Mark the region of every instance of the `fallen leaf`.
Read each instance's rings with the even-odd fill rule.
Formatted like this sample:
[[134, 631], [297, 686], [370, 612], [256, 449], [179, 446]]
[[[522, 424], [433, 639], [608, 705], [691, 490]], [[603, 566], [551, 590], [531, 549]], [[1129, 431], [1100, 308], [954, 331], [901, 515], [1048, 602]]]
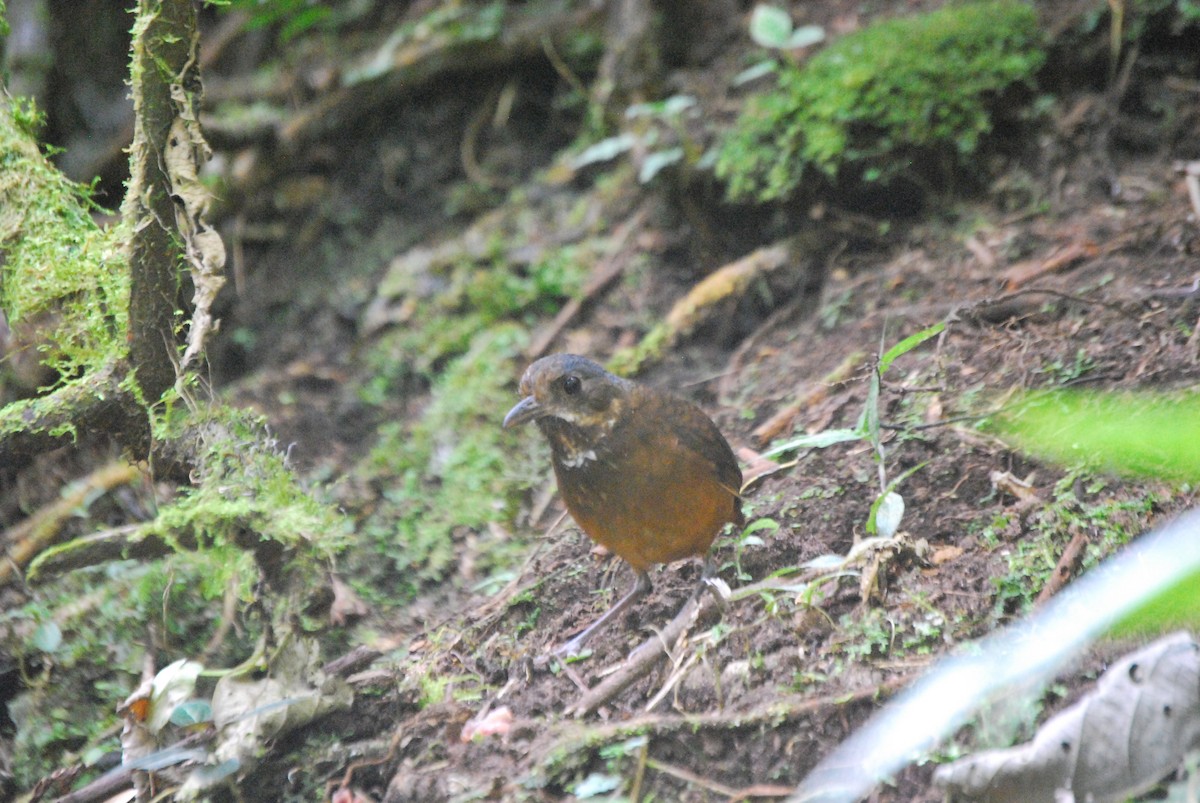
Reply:
[[460, 742], [467, 743], [478, 737], [482, 738], [495, 735], [503, 736], [508, 734], [514, 720], [514, 716], [509, 706], [501, 706], [489, 711], [485, 711], [465, 724], [460, 735]]
[[955, 560], [963, 554], [964, 550], [960, 547], [952, 545], [948, 545], [935, 548], [930, 556], [930, 564], [937, 566]]
[[937, 769], [933, 783], [947, 790], [954, 799], [980, 799], [995, 803], [1053, 803], [1060, 800], [1119, 801], [1138, 795], [1180, 765], [1186, 753], [1200, 744], [1200, 646], [1184, 631], [1161, 639], [1117, 661], [1100, 677], [1093, 691], [1043, 724], [1032, 741], [1012, 748], [980, 752]]

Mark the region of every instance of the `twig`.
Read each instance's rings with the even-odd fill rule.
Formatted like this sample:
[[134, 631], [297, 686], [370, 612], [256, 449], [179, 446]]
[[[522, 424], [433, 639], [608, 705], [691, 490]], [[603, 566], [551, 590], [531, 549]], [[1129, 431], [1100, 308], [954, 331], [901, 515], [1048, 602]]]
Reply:
[[237, 573], [231, 573], [227, 582], [223, 600], [221, 616], [217, 626], [202, 650], [200, 659], [201, 663], [209, 664], [212, 657], [224, 642], [225, 638], [232, 629], [234, 620], [237, 615], [240, 600], [239, 596], [240, 578]]
[[996, 297], [985, 298], [978, 301], [953, 306], [952, 314], [959, 317], [970, 316], [977, 311], [986, 307], [1000, 305], [1010, 300], [1024, 295], [1035, 294], [1043, 294], [1082, 304], [1103, 307], [1132, 320], [1138, 320], [1137, 316], [1126, 310], [1124, 305], [1092, 299], [1048, 288], [1036, 287], [1031, 287], [1011, 291]]
[[322, 667], [322, 671], [327, 675], [346, 677], [357, 673], [383, 655], [380, 651], [364, 645], [360, 645], [344, 655], [328, 662]]
[[830, 387], [845, 382], [854, 370], [859, 367], [865, 357], [865, 352], [855, 351], [849, 354], [834, 368], [814, 384], [798, 399], [782, 408], [752, 432], [752, 437], [760, 446], [768, 443], [789, 427], [800, 412], [824, 399], [828, 394]]
[[[132, 775], [138, 765], [134, 763], [117, 767], [78, 789], [55, 799], [54, 803], [91, 803], [91, 801], [106, 800], [120, 790], [128, 788], [132, 782]], [[193, 753], [188, 749], [212, 740], [216, 731], [210, 727], [204, 730], [190, 735], [168, 747], [156, 752], [155, 756], [176, 753], [181, 760], [194, 758]]]
[[796, 694], [781, 695], [746, 711], [724, 710], [702, 714], [647, 714], [612, 723], [564, 723], [561, 733], [547, 742], [548, 748], [558, 753], [567, 753], [590, 748], [634, 735], [657, 735], [680, 732], [694, 733], [707, 730], [742, 729], [765, 723], [777, 726], [783, 721], [789, 721], [816, 714], [826, 709], [836, 709], [870, 700], [889, 697], [911, 682], [912, 675], [895, 676], [878, 684], [871, 684], [849, 692], [813, 697]]
[[[148, 535], [146, 524], [134, 523], [120, 526], [75, 539], [39, 555], [31, 565], [28, 580], [59, 576], [73, 570], [98, 565], [107, 561], [125, 559], [151, 560], [173, 552], [173, 546], [157, 535]], [[196, 542], [190, 533], [185, 536], [176, 536], [176, 542], [185, 548], [193, 548]]]
[[699, 653], [693, 649], [684, 661], [674, 660], [675, 667], [670, 676], [655, 695], [645, 706], [645, 710], [652, 711], [677, 685], [687, 673], [699, 660]]
[[131, 483], [140, 476], [136, 468], [122, 461], [106, 465], [93, 472], [80, 482], [74, 483], [62, 497], [0, 536], [0, 543], [8, 544], [6, 561], [0, 562], [0, 585], [7, 583], [16, 571], [25, 567], [37, 555], [57, 539], [65, 520], [73, 516], [78, 509], [87, 505], [96, 495], [106, 493], [114, 488]]
[[[733, 798], [737, 794], [737, 790], [712, 779], [705, 778], [684, 768], [651, 759], [647, 759], [646, 763], [649, 768], [678, 779], [690, 784], [729, 798]], [[794, 790], [788, 789], [779, 796], [785, 796]]]
[[125, 360], [116, 360], [77, 381], [64, 385], [47, 396], [6, 405], [0, 418], [0, 427], [5, 433], [0, 439], [0, 465], [20, 464], [22, 459], [74, 443], [76, 433], [105, 433], [124, 444], [133, 445], [149, 438], [149, 427], [145, 411], [131, 392], [122, 384], [129, 370]]
[[1089, 542], [1088, 532], [1081, 528], [1074, 535], [1064, 550], [1053, 571], [1035, 601], [1035, 607], [1043, 604], [1064, 587], [1069, 580], [1081, 558], [1083, 550]]
[[487, 189], [495, 189], [501, 186], [501, 182], [486, 172], [479, 163], [477, 150], [479, 136], [487, 120], [491, 115], [500, 97], [501, 87], [497, 85], [491, 88], [483, 102], [468, 122], [460, 144], [460, 158], [464, 172], [469, 180]]
[[675, 643], [687, 627], [702, 617], [710, 614], [717, 607], [711, 594], [693, 594], [672, 621], [660, 632], [648, 639], [633, 651], [620, 669], [595, 687], [567, 711], [568, 716], [584, 717], [611, 700], [639, 679], [650, 672], [653, 667], [660, 659], [668, 654], [668, 645]]

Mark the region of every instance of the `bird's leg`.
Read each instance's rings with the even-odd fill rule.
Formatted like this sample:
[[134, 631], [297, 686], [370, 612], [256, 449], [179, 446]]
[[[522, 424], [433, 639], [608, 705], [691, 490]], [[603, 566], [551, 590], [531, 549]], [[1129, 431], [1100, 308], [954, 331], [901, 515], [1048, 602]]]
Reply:
[[557, 656], [568, 656], [577, 654], [584, 643], [593, 633], [610, 620], [622, 612], [652, 589], [652, 584], [647, 572], [635, 570], [636, 580], [631, 590], [610, 609], [580, 633], [554, 651]]
[[723, 612], [728, 608], [728, 600], [725, 596], [729, 589], [723, 582], [719, 585], [713, 579], [717, 578], [718, 566], [711, 552], [705, 556], [700, 582], [693, 594], [693, 599], [698, 599], [705, 590], [711, 593], [718, 607]]

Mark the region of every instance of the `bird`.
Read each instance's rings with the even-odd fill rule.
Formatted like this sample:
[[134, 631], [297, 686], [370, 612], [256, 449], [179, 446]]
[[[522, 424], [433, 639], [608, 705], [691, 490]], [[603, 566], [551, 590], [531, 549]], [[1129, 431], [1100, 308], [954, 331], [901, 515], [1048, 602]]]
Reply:
[[[560, 655], [575, 655], [591, 635], [652, 589], [648, 568], [694, 556], [706, 557], [715, 537], [728, 524], [744, 524], [740, 493], [742, 474], [733, 450], [714, 422], [696, 405], [666, 391], [613, 375], [595, 362], [580, 355], [561, 353], [540, 358], [529, 366], [519, 382], [520, 399], [502, 420], [505, 430], [534, 421], [549, 444], [559, 492], [576, 524], [593, 540], [628, 563], [636, 576], [631, 590], [608, 611], [555, 652]], [[704, 579], [711, 577], [713, 564], [705, 559]]]

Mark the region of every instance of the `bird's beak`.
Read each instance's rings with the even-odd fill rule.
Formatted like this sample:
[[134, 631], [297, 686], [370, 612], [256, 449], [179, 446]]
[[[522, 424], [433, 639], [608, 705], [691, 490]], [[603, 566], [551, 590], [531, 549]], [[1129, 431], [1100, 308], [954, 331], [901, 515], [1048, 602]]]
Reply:
[[544, 411], [542, 407], [533, 396], [527, 396], [520, 401], [508, 412], [503, 421], [503, 428], [509, 428], [523, 424], [542, 416]]

